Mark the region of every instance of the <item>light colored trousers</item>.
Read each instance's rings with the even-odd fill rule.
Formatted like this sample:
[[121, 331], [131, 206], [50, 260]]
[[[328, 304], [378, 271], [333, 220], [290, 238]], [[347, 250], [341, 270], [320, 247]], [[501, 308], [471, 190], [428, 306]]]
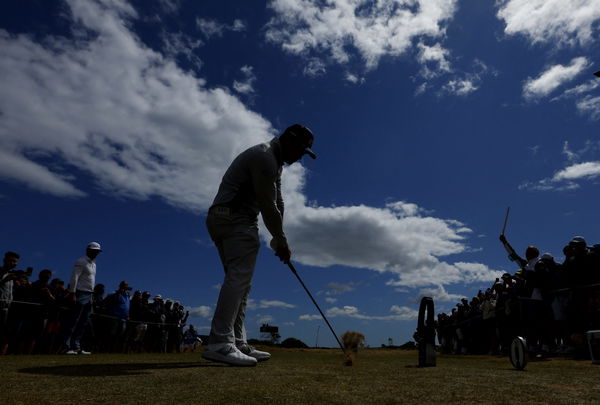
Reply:
[[246, 342], [246, 332], [244, 326], [245, 313], [247, 301], [260, 244], [256, 219], [236, 215], [230, 216], [221, 216], [209, 213], [206, 222], [209, 233], [218, 250], [225, 274], [211, 326], [211, 331], [208, 344], [212, 345], [228, 343], [234, 343], [238, 344]]

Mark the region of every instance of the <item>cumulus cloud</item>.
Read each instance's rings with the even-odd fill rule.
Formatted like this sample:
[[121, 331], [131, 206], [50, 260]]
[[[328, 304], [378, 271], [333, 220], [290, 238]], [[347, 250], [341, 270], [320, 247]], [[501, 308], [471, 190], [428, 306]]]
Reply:
[[438, 285], [437, 287], [433, 288], [427, 288], [419, 290], [419, 296], [415, 301], [419, 302], [422, 297], [429, 297], [433, 298], [434, 302], [456, 302], [465, 297], [464, 295], [456, 294], [449, 294], [446, 290], [442, 285]]
[[583, 57], [573, 58], [570, 64], [566, 66], [558, 64], [550, 67], [543, 72], [538, 77], [527, 79], [523, 87], [523, 94], [525, 98], [529, 100], [536, 99], [546, 96], [565, 83], [571, 81], [585, 69], [589, 64], [587, 58]]
[[[422, 210], [413, 204], [401, 201], [387, 204], [383, 209], [361, 205], [357, 206], [324, 207], [315, 205], [307, 206], [302, 192], [304, 176], [290, 176], [283, 179], [283, 186], [289, 210], [295, 213], [287, 218], [287, 235], [298, 261], [317, 267], [327, 267], [335, 264], [372, 270], [393, 275], [394, 279], [389, 281], [389, 286], [423, 286], [462, 282], [493, 281], [499, 273], [482, 264], [461, 262], [452, 264], [441, 261], [439, 257], [462, 253], [467, 250], [464, 240], [472, 231], [457, 221], [416, 214]], [[303, 166], [290, 166], [287, 171], [304, 171]]]
[[[16, 36], [0, 29], [0, 177], [27, 185], [34, 189], [56, 195], [83, 198], [90, 189], [114, 196], [143, 200], [158, 196], [171, 205], [195, 212], [204, 212], [210, 204], [226, 167], [237, 154], [251, 145], [268, 140], [275, 132], [270, 123], [248, 108], [226, 88], [210, 88], [204, 80], [179, 68], [173, 57], [150, 49], [130, 30], [131, 22], [137, 18], [136, 10], [123, 0], [69, 1], [71, 29], [78, 35], [37, 38], [22, 34]], [[381, 208], [362, 205], [354, 206], [326, 207], [307, 203], [303, 190], [307, 169], [297, 164], [285, 168], [283, 187], [287, 207], [286, 230], [296, 258], [302, 263], [320, 267], [343, 265], [388, 273], [395, 277], [391, 285], [431, 285], [493, 278], [494, 271], [476, 263], [445, 263], [441, 257], [468, 251], [465, 239], [470, 230], [458, 221], [431, 217], [414, 204], [402, 201], [391, 203]], [[415, 13], [400, 7], [391, 14], [404, 13], [410, 25], [416, 17], [436, 35], [442, 30], [428, 13], [453, 3], [423, 2]], [[377, 15], [381, 4], [371, 11]], [[268, 239], [264, 227], [261, 234]]]
[[212, 313], [213, 311], [211, 307], [207, 306], [199, 306], [195, 307], [192, 307], [188, 308], [190, 315], [190, 317], [195, 318], [208, 318], [212, 317]]
[[505, 34], [510, 35], [521, 34], [533, 43], [549, 43], [563, 46], [586, 45], [595, 39], [598, 28], [598, 21], [600, 17], [600, 2], [596, 0], [579, 0], [575, 1], [553, 0], [499, 0], [498, 18], [503, 20], [505, 24]]
[[[77, 186], [76, 178], [65, 176], [64, 172], [74, 173], [73, 168], [92, 176], [98, 188], [114, 195], [142, 199], [158, 196], [173, 205], [196, 211], [205, 209], [213, 197], [224, 169], [235, 154], [255, 143], [267, 140], [273, 132], [270, 123], [250, 110], [224, 89], [209, 89], [203, 80], [181, 70], [173, 60], [148, 48], [128, 29], [126, 21], [137, 17], [135, 10], [125, 1], [70, 1], [73, 30], [88, 30], [96, 35], [66, 37], [47, 37], [41, 43], [26, 35], [12, 35], [0, 29], [0, 85], [3, 90], [0, 100], [0, 142], [3, 153], [12, 157], [0, 164], [0, 176], [27, 184], [33, 188], [61, 196], [81, 196], [86, 193]], [[54, 163], [51, 169], [43, 164], [51, 159]]]
[[350, 50], [356, 50], [367, 69], [375, 68], [383, 56], [400, 56], [413, 46], [413, 42], [426, 38], [443, 38], [445, 34], [445, 24], [452, 18], [456, 8], [457, 0], [383, 0], [376, 2], [365, 0], [341, 0], [325, 2], [318, 0], [302, 0], [298, 1], [272, 0], [267, 5], [276, 14], [267, 25], [266, 38], [288, 52], [300, 55], [308, 55], [312, 53], [324, 54], [336, 63], [345, 64], [351, 60]]

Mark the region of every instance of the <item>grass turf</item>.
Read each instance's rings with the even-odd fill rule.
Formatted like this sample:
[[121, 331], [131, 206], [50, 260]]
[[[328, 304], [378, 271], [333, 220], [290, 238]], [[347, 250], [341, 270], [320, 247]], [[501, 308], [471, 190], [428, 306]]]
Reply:
[[204, 361], [198, 353], [124, 355], [102, 354], [87, 356], [0, 356], [0, 405], [59, 404], [108, 404], [112, 405], [137, 404], [185, 405], [190, 404], [385, 404], [462, 403], [491, 402], [495, 404], [512, 403], [600, 403], [600, 367], [589, 362], [560, 359], [529, 363], [525, 371], [514, 371], [508, 359], [488, 356], [438, 356], [436, 368], [416, 368], [417, 352], [410, 351], [374, 349], [360, 350], [353, 367], [343, 366], [344, 358], [340, 350], [298, 350], [270, 349], [273, 355], [271, 360], [250, 368], [237, 368]]

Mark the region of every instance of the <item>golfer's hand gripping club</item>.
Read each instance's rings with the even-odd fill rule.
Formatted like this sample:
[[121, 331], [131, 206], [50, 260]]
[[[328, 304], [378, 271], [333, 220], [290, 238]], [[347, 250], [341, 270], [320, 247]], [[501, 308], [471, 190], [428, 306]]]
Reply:
[[291, 251], [288, 246], [283, 248], [280, 248], [276, 250], [275, 251], [275, 256], [279, 257], [280, 260], [285, 264], [290, 264], [291, 256]]

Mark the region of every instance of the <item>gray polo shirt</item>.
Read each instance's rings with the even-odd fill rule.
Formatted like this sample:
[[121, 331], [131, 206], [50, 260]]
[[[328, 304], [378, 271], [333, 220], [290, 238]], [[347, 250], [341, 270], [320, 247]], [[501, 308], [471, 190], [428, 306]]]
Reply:
[[241, 215], [253, 221], [257, 221], [258, 213], [262, 214], [263, 220], [273, 239], [270, 244], [273, 249], [287, 247], [287, 240], [283, 231], [283, 219], [284, 205], [281, 193], [281, 176], [283, 163], [279, 138], [275, 138], [268, 142], [254, 146], [246, 150], [235, 158], [224, 175], [216, 196], [213, 202], [213, 206], [225, 206], [231, 208], [236, 215]]

